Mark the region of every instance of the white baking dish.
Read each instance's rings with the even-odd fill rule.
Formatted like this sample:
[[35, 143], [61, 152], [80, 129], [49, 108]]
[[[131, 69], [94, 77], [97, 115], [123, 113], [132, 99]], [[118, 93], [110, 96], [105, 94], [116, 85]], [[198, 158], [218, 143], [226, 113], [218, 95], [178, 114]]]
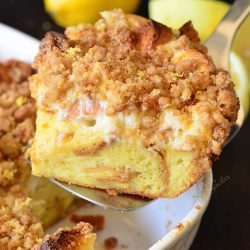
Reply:
[[[175, 199], [160, 199], [152, 203], [146, 207], [136, 211], [130, 212], [121, 212], [110, 210], [105, 210], [101, 207], [89, 206], [83, 208], [75, 213], [83, 215], [86, 214], [102, 214], [105, 218], [105, 228], [102, 232], [98, 233], [98, 239], [96, 249], [103, 249], [103, 242], [105, 238], [112, 236], [118, 238], [118, 245], [116, 249], [123, 249], [127, 246], [126, 250], [145, 249], [188, 249], [192, 242], [196, 234], [203, 214], [208, 204], [210, 198], [212, 187], [212, 172], [210, 171], [207, 175], [189, 190], [179, 197]], [[26, 62], [31, 63], [38, 49], [39, 42], [35, 39], [21, 32], [0, 23], [0, 61], [13, 58], [22, 60]], [[49, 229], [48, 232], [52, 232], [60, 226], [72, 224], [68, 217]]]

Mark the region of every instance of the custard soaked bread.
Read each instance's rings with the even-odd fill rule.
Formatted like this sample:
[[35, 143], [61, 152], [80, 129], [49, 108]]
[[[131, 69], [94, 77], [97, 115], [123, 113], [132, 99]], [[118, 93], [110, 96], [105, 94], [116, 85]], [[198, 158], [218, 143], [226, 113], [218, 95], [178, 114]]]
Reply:
[[84, 24], [68, 28], [65, 35], [49, 32], [41, 43], [39, 52], [34, 63], [37, 73], [30, 79], [32, 96], [36, 99], [38, 109], [36, 134], [31, 151], [32, 171], [34, 175], [50, 177], [63, 181], [85, 186], [150, 197], [175, 197], [185, 191], [210, 169], [213, 158], [219, 156], [237, 116], [239, 101], [235, 94], [234, 87], [226, 71], [216, 69], [204, 46], [200, 44], [199, 38], [191, 23], [186, 23], [178, 30], [173, 30], [159, 23], [136, 16], [124, 14], [120, 9], [108, 12], [101, 12], [102, 18], [93, 25]]

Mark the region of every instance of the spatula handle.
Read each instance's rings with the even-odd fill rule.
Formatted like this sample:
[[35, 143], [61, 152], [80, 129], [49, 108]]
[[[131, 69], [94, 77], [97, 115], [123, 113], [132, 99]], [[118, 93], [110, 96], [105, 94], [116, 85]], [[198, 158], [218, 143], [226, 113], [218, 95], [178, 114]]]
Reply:
[[236, 0], [233, 4], [228, 12], [224, 17], [215, 30], [205, 43], [209, 50], [209, 53], [212, 57], [217, 67], [224, 69], [228, 69], [229, 61], [229, 55], [233, 39], [243, 21], [247, 17], [250, 12], [250, 0]]

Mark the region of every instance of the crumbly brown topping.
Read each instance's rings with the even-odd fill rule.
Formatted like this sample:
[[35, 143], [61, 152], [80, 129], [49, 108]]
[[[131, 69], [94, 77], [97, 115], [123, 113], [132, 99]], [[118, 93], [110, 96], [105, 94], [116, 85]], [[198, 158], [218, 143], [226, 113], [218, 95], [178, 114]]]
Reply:
[[[67, 29], [65, 36], [54, 33], [48, 33], [41, 43], [40, 51], [35, 61], [34, 66], [39, 72], [31, 78], [31, 90], [40, 109], [54, 113], [60, 109], [68, 112], [64, 119], [74, 119], [82, 113], [86, 116], [96, 115], [101, 108], [107, 116], [111, 117], [121, 113], [125, 115], [136, 113], [140, 120], [140, 124], [134, 136], [130, 134], [131, 130], [121, 127], [118, 136], [135, 137], [135, 141], [139, 141], [147, 147], [157, 144], [156, 140], [168, 141], [173, 131], [160, 127], [161, 115], [165, 112], [171, 112], [180, 117], [192, 117], [193, 112], [199, 112], [201, 125], [208, 128], [207, 137], [203, 135], [187, 136], [185, 142], [189, 151], [200, 146], [206, 155], [214, 154], [219, 155], [232, 126], [236, 119], [239, 106], [239, 102], [235, 94], [233, 84], [230, 79], [228, 72], [216, 69], [205, 47], [201, 44], [197, 33], [190, 22], [186, 23], [178, 30], [173, 30], [152, 20], [140, 19], [140, 21], [133, 17], [125, 14], [120, 10], [102, 13], [103, 18], [93, 25], [81, 25]], [[98, 101], [103, 101], [107, 102], [107, 107], [102, 108]], [[91, 101], [91, 107], [87, 107], [86, 98]], [[82, 106], [82, 100], [86, 101]]]
[[[116, 113], [125, 109], [132, 110], [140, 109], [145, 110], [160, 110], [165, 108], [159, 103], [164, 103], [181, 109], [195, 101], [195, 92], [205, 90], [213, 81], [210, 75], [216, 75], [217, 72], [210, 58], [204, 52], [205, 48], [199, 43], [199, 39], [190, 22], [186, 24], [178, 31], [173, 32], [170, 28], [151, 20], [136, 28], [130, 27], [123, 12], [113, 12], [115, 20], [106, 16], [94, 25], [81, 25], [75, 28], [68, 28], [64, 37], [60, 34], [54, 33], [48, 33], [41, 43], [41, 49], [34, 65], [40, 72], [34, 79], [34, 84], [45, 84], [45, 92], [40, 103], [49, 109], [58, 101], [62, 102], [71, 92], [71, 88], [76, 88], [81, 93], [86, 94], [93, 99], [107, 100]], [[46, 72], [46, 79], [40, 79], [39, 75]], [[35, 78], [39, 78], [42, 82], [37, 82]], [[38, 94], [34, 89], [34, 97]]]
[[34, 72], [29, 65], [18, 61], [12, 60], [4, 63], [0, 63], [0, 152], [0, 241], [0, 249], [30, 249], [37, 244], [43, 233], [42, 225], [32, 213], [30, 206], [30, 201], [26, 194], [20, 185], [30, 173], [30, 169], [24, 157], [24, 153], [28, 146], [30, 139], [34, 136], [35, 122], [35, 113], [36, 111], [34, 103], [30, 96], [29, 85], [27, 79]]
[[19, 185], [15, 185], [10, 187], [7, 191], [3, 189], [0, 190], [0, 245], [0, 249], [16, 250], [17, 249], [32, 249], [39, 241], [43, 235], [43, 231], [41, 223], [33, 216], [31, 209], [29, 205], [29, 201], [22, 189]]
[[24, 63], [12, 60], [5, 63], [0, 63], [0, 117], [1, 121], [0, 128], [0, 187], [6, 187], [12, 185], [13, 183], [17, 183], [17, 180], [21, 181], [30, 173], [30, 169], [24, 157], [24, 153], [28, 146], [30, 139], [34, 136], [36, 110], [33, 99], [30, 97], [29, 84], [27, 80], [32, 73], [31, 67]]

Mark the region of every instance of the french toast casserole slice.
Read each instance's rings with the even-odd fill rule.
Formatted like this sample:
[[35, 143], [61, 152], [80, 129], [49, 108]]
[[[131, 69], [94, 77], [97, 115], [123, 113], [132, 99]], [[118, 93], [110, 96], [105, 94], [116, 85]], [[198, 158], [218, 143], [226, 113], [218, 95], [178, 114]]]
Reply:
[[133, 15], [126, 14], [121, 10], [101, 12], [102, 18], [93, 25], [85, 24], [67, 28], [65, 35], [49, 31], [41, 43], [40, 50], [33, 65], [37, 72], [30, 79], [31, 92], [36, 101], [38, 107], [35, 138], [31, 150], [32, 171], [33, 175], [50, 177], [66, 182], [121, 193], [136, 194], [152, 198], [163, 197], [177, 197], [200, 179], [211, 167], [213, 159], [219, 156], [237, 116], [239, 101], [235, 94], [234, 87], [228, 72], [216, 68], [205, 47], [201, 44], [197, 33], [189, 21], [178, 30], [174, 30], [157, 22]]

